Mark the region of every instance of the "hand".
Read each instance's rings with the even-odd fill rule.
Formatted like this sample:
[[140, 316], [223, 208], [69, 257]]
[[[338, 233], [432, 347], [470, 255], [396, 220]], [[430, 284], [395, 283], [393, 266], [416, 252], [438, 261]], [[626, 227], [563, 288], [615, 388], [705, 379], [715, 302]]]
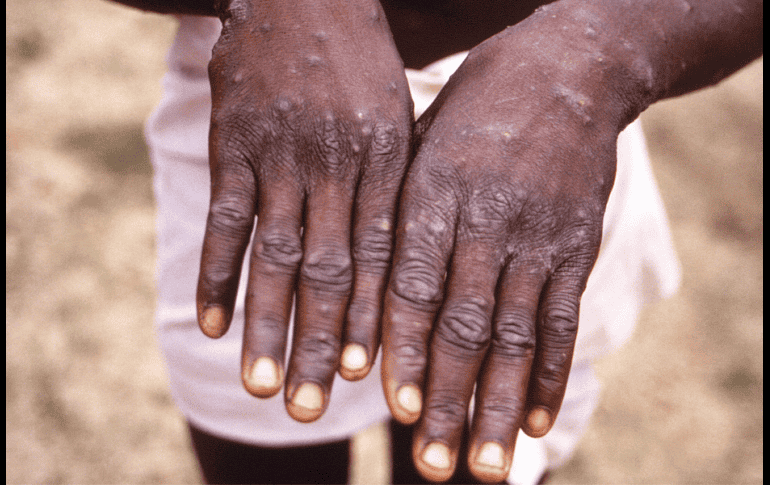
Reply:
[[626, 69], [600, 54], [603, 50], [582, 42], [584, 25], [540, 12], [476, 47], [415, 126], [417, 156], [410, 167], [402, 193], [392, 273], [386, 295], [383, 332], [383, 386], [393, 416], [405, 425], [419, 421], [414, 434], [413, 455], [417, 468], [428, 480], [448, 480], [456, 467], [460, 442], [472, 393], [476, 389], [468, 459], [470, 469], [480, 480], [503, 481], [510, 468], [518, 429], [536, 438], [547, 434], [558, 412], [566, 387], [577, 329], [580, 298], [599, 250], [604, 209], [614, 180], [617, 136], [630, 116], [621, 91], [611, 87], [624, 85]]
[[[380, 7], [375, 0], [353, 2], [261, 2], [233, 1], [222, 17], [223, 29], [209, 66], [213, 107], [210, 137], [211, 203], [206, 229], [197, 294], [198, 318], [203, 332], [214, 339], [225, 333], [231, 320], [244, 253], [252, 235], [255, 214], [258, 218], [249, 265], [242, 366], [243, 386], [256, 397], [270, 397], [278, 392], [286, 375], [285, 397], [288, 413], [300, 422], [320, 418], [328, 404], [333, 377], [339, 366], [344, 341], [342, 376], [348, 379], [362, 379], [370, 369], [378, 347], [381, 306], [391, 255], [396, 198], [408, 158], [413, 110], [404, 71]], [[296, 325], [288, 371], [283, 370], [287, 331], [296, 287]]]

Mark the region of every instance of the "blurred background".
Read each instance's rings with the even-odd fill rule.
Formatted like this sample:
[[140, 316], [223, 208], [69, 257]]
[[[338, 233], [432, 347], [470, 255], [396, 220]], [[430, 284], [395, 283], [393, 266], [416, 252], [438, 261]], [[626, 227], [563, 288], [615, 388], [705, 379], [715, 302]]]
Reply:
[[[6, 3], [6, 483], [200, 483], [182, 418], [171, 400], [152, 325], [154, 298], [154, 215], [150, 167], [142, 135], [142, 123], [160, 98], [165, 53], [175, 32], [174, 18], [142, 13], [101, 0], [13, 0]], [[598, 363], [605, 387], [599, 411], [572, 461], [553, 475], [551, 483], [755, 483], [763, 481], [763, 167], [763, 60], [759, 60], [717, 87], [654, 105], [642, 117], [685, 275], [679, 295], [646, 309], [633, 339], [620, 352]], [[371, 429], [355, 440], [354, 479], [361, 484], [386, 481], [382, 429]]]

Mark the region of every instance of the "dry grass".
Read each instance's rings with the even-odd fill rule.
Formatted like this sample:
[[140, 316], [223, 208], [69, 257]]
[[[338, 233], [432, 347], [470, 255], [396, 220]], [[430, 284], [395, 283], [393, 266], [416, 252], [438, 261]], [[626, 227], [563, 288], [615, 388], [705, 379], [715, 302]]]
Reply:
[[[173, 19], [143, 14], [99, 0], [64, 1], [18, 0], [7, 2], [6, 59], [7, 100], [6, 157], [6, 483], [192, 483], [200, 481], [179, 414], [170, 399], [151, 324], [153, 304], [153, 212], [150, 168], [141, 134], [142, 122], [159, 98], [164, 55], [175, 30]], [[761, 60], [717, 88], [654, 106], [644, 116], [658, 175], [685, 270], [684, 286], [677, 297], [647, 309], [634, 339], [619, 353], [599, 363], [606, 388], [601, 408], [574, 459], [554, 476], [553, 483], [713, 483], [763, 481], [762, 178], [763, 78]], [[381, 429], [357, 439], [356, 476], [361, 484], [383, 477]]]

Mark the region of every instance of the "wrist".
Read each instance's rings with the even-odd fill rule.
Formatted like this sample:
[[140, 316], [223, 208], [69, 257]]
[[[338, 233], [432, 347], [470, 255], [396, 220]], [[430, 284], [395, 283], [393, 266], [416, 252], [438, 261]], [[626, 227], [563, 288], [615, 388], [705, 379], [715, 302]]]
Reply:
[[[476, 63], [469, 71], [494, 83], [494, 88], [486, 91], [500, 97], [515, 99], [523, 97], [531, 99], [529, 109], [564, 110], [570, 116], [576, 115], [584, 124], [590, 124], [597, 128], [620, 131], [659, 96], [654, 89], [654, 73], [646, 60], [644, 51], [625, 41], [626, 37], [608, 24], [605, 13], [586, 2], [559, 1], [540, 8], [524, 21], [510, 27], [471, 50], [467, 63]], [[495, 104], [507, 111], [513, 108], [499, 99]]]
[[222, 19], [235, 15], [247, 15], [282, 16], [284, 21], [297, 21], [301, 23], [305, 20], [313, 20], [324, 21], [332, 18], [340, 23], [353, 20], [363, 16], [374, 22], [382, 21], [387, 23], [379, 0], [294, 0], [290, 1], [282, 0], [205, 0], [213, 3], [213, 8]]
[[213, 16], [219, 15], [218, 4], [226, 0], [114, 0], [115, 2], [142, 10], [166, 14], [190, 15]]
[[681, 95], [717, 83], [762, 54], [763, 43], [762, 0], [727, 0], [723, 1], [693, 0], [686, 2], [671, 2], [667, 0], [636, 0], [624, 2], [616, 0], [562, 0], [551, 5], [556, 13], [572, 18], [579, 29], [573, 30], [574, 42], [590, 44], [587, 38], [593, 36], [607, 64], [605, 71], [609, 88], [624, 100], [627, 110], [626, 123], [631, 121], [652, 103], [665, 98]]
[[628, 18], [617, 15], [615, 11], [621, 8], [616, 2], [573, 0], [560, 0], [537, 13], [543, 17], [542, 22], [549, 25], [557, 40], [555, 44], [562, 52], [562, 61], [555, 78], [584, 93], [592, 102], [598, 115], [616, 124], [619, 131], [639, 116], [648, 106], [664, 96], [663, 80], [667, 73], [661, 72], [660, 66], [651, 61], [650, 40], [648, 35], [639, 34], [648, 31], [649, 25], [642, 25], [647, 19], [643, 16], [632, 26], [627, 25]]

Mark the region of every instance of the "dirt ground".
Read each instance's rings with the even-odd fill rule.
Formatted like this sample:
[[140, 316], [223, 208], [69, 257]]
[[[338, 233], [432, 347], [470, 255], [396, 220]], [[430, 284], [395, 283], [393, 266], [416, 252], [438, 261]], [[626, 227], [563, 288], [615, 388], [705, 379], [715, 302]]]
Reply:
[[[181, 417], [170, 398], [152, 327], [154, 235], [151, 171], [142, 137], [142, 122], [159, 99], [165, 52], [176, 29], [174, 19], [141, 13], [100, 0], [14, 0], [6, 3], [6, 483], [200, 483]], [[553, 476], [551, 483], [758, 483], [763, 481], [763, 203], [763, 63], [761, 59], [715, 88], [653, 106], [642, 116], [684, 271], [683, 287], [676, 297], [647, 308], [632, 341], [618, 353], [599, 362], [599, 373], [605, 385], [601, 406], [573, 459]], [[382, 430], [375, 428], [357, 438], [354, 479], [361, 484], [386, 481]]]

